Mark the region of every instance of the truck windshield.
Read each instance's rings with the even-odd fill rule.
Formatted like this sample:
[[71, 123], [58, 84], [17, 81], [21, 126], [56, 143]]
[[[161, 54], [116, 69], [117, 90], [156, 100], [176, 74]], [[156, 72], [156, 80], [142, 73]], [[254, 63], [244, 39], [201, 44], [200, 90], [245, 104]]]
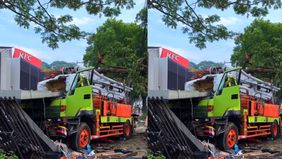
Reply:
[[224, 74], [221, 80], [217, 90], [216, 95], [221, 95], [222, 91], [224, 87], [229, 87], [236, 86], [237, 84], [237, 80], [235, 79], [239, 78], [238, 75], [238, 71], [231, 71], [233, 72], [224, 73]]
[[80, 74], [76, 74], [76, 75], [72, 83], [69, 93], [69, 95], [73, 95], [78, 82], [78, 77], [79, 79]]
[[224, 88], [227, 75], [225, 72], [224, 75], [223, 75], [217, 90], [216, 95], [221, 95], [223, 88]]

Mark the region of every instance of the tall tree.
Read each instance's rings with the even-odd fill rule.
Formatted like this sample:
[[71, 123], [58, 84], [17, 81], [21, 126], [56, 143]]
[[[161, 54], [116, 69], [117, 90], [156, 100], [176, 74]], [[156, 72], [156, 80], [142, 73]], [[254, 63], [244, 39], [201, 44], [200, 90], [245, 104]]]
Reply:
[[232, 8], [236, 14], [257, 17], [265, 16], [270, 8], [276, 9], [281, 8], [281, 0], [196, 0], [192, 1], [184, 0], [148, 0], [149, 7], [157, 10], [161, 12], [163, 16], [162, 20], [168, 27], [175, 28], [178, 26], [182, 26], [183, 33], [187, 34], [189, 36], [190, 42], [194, 43], [197, 47], [202, 48], [206, 48], [206, 42], [211, 42], [230, 38], [237, 34], [233, 33], [235, 32], [230, 31], [224, 26], [216, 23], [220, 21], [220, 17], [216, 14], [210, 15], [204, 15], [199, 13], [199, 10], [208, 9], [215, 9], [221, 11], [225, 11], [230, 8]]
[[282, 32], [282, 23], [272, 23], [268, 21], [257, 19], [249, 27], [245, 28], [244, 33], [235, 39], [236, 47], [234, 48], [234, 52], [231, 58], [233, 65], [237, 65], [245, 67], [258, 77], [273, 83], [278, 86], [282, 86], [282, 36], [281, 38]]
[[131, 94], [132, 99], [137, 99], [140, 95], [144, 97], [146, 96], [146, 84], [147, 70], [145, 65], [147, 57], [147, 40], [146, 35], [144, 38], [144, 28], [140, 25], [133, 23], [124, 23], [115, 19], [111, 19], [106, 21], [103, 25], [98, 28], [96, 34], [92, 35], [88, 40], [89, 47], [86, 49], [86, 53], [84, 56], [84, 61], [85, 65], [90, 66], [101, 67], [101, 71], [107, 75], [122, 82], [129, 84], [130, 86], [134, 88], [133, 92]]
[[88, 34], [84, 31], [83, 31], [76, 25], [71, 23], [73, 19], [71, 15], [67, 14], [56, 16], [50, 12], [53, 9], [69, 9], [75, 11], [81, 9], [85, 9], [89, 15], [97, 15], [101, 16], [110, 17], [116, 16], [120, 14], [122, 8], [131, 9], [134, 5], [133, 0], [48, 0], [44, 1], [40, 0], [0, 0], [0, 9], [7, 9], [11, 11], [15, 14], [15, 20], [17, 24], [21, 27], [28, 29], [32, 24], [36, 24], [34, 28], [35, 32], [40, 34], [43, 42], [48, 44], [48, 46], [54, 49], [58, 47], [58, 42], [64, 42], [69, 41], [73, 39], [78, 39], [83, 38]]

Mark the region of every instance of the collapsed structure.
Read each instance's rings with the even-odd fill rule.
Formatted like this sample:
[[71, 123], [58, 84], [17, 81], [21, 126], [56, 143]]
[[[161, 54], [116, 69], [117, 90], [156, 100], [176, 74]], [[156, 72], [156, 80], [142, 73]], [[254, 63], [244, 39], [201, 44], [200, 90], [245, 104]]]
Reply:
[[60, 149], [55, 144], [52, 140], [47, 137], [44, 133], [30, 117], [26, 113], [15, 99], [0, 98], [0, 148], [7, 152], [11, 152], [12, 151], [16, 153], [18, 157], [22, 159], [29, 158], [45, 158], [50, 159], [55, 158], [59, 158], [61, 155]]

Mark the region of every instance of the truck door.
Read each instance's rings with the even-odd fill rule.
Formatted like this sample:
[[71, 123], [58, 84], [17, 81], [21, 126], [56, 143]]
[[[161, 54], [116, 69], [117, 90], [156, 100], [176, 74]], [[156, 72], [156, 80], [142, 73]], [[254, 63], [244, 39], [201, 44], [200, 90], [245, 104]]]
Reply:
[[234, 77], [231, 76], [226, 73], [225, 73], [222, 78], [217, 91], [214, 97], [214, 101], [213, 116], [218, 117], [228, 116], [233, 115], [240, 115], [241, 111], [240, 113], [240, 85], [238, 85]]
[[70, 89], [68, 92], [66, 99], [66, 105], [67, 103], [66, 112], [66, 116], [69, 117], [73, 117], [79, 115], [79, 113], [82, 114], [91, 115], [93, 114], [92, 99], [92, 87], [89, 83], [88, 79], [87, 78], [82, 76], [78, 73], [75, 77]]

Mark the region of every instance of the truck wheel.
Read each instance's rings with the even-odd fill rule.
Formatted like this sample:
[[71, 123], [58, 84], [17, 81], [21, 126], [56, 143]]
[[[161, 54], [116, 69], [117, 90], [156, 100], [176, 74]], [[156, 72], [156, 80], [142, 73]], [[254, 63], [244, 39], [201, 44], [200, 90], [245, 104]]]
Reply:
[[277, 121], [275, 120], [271, 125], [271, 136], [274, 140], [275, 139], [279, 136], [279, 127]]
[[225, 132], [219, 135], [218, 144], [218, 145], [221, 149], [227, 151], [225, 150], [229, 150], [233, 148], [236, 143], [237, 145], [238, 139], [238, 135], [239, 135], [237, 126], [234, 123], [230, 122], [229, 122], [225, 131]]
[[129, 121], [126, 121], [123, 126], [123, 135], [126, 139], [130, 138], [130, 137], [132, 133], [132, 126], [131, 126]]
[[77, 133], [73, 134], [70, 139], [71, 139], [71, 145], [70, 145], [72, 149], [77, 150], [85, 149], [86, 147], [90, 142], [90, 140], [91, 132], [89, 127], [86, 123], [82, 122], [81, 122], [78, 130]]

